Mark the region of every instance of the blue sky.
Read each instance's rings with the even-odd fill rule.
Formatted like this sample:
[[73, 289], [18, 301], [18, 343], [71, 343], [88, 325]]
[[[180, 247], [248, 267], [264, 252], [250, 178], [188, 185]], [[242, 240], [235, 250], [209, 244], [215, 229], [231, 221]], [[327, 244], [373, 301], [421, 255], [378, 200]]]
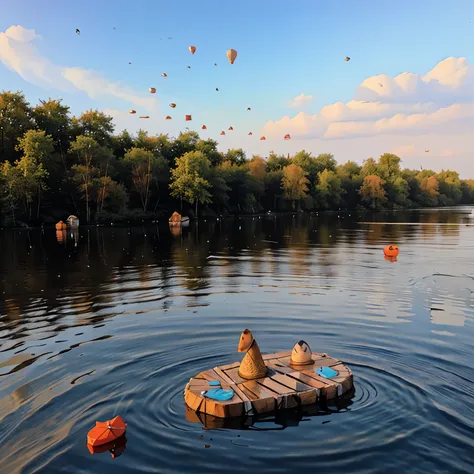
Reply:
[[[206, 123], [213, 138], [219, 138], [219, 131], [233, 125], [237, 132], [222, 147], [242, 146], [250, 152], [267, 153], [270, 148], [283, 152], [315, 147], [314, 152], [342, 150], [341, 161], [354, 146], [354, 140], [343, 140], [345, 145], [322, 139], [311, 134], [283, 143], [275, 138], [263, 143], [249, 142], [248, 129], [259, 135], [267, 121], [277, 121], [288, 114], [291, 118], [301, 111], [290, 106], [291, 99], [302, 93], [313, 97], [303, 111], [308, 114], [317, 114], [323, 106], [351, 100], [357, 87], [367, 78], [381, 73], [393, 77], [406, 71], [423, 76], [446, 57], [473, 59], [474, 53], [474, 0], [444, 1], [437, 0], [397, 1], [247, 1], [230, 2], [181, 0], [172, 2], [152, 1], [52, 1], [0, 0], [0, 32], [14, 25], [33, 30], [42, 38], [34, 40], [35, 52], [57, 66], [95, 71], [108, 81], [119, 84], [147, 97], [148, 87], [156, 87], [158, 107], [151, 112], [143, 111], [152, 118], [145, 125], [153, 133], [168, 131], [174, 134], [185, 126], [183, 114], [192, 113], [194, 128]], [[36, 103], [39, 98], [62, 97], [76, 114], [88, 107], [125, 112], [131, 108], [138, 109], [135, 117], [117, 117], [117, 128], [144, 126], [144, 121], [138, 121], [139, 107], [113, 96], [98, 94], [91, 98], [85, 91], [44, 86], [34, 79], [25, 80], [21, 75], [0, 63], [0, 89], [24, 90], [29, 102]], [[382, 137], [358, 138], [361, 148], [357, 161], [379, 151], [379, 143], [372, 154], [368, 148], [369, 141]], [[238, 57], [234, 65], [230, 65], [225, 56], [227, 48], [237, 49]], [[195, 45], [198, 49], [194, 56], [188, 52], [188, 45]], [[409, 146], [411, 137], [406, 144], [400, 137], [394, 145]], [[167, 114], [173, 115], [173, 123], [162, 121]], [[179, 106], [173, 111], [166, 105], [175, 101]], [[161, 72], [167, 72], [168, 78], [161, 78]], [[82, 31], [80, 36], [75, 34], [76, 27]], [[348, 55], [352, 61], [343, 61]]]

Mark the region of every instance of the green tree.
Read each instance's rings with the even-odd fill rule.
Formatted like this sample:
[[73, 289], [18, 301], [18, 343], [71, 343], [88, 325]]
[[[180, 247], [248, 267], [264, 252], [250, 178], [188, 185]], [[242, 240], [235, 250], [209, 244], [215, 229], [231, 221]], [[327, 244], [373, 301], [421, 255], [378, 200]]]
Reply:
[[92, 138], [101, 146], [108, 146], [112, 145], [112, 134], [114, 130], [113, 119], [102, 112], [90, 109], [85, 112], [78, 117], [73, 117], [72, 122], [72, 132], [74, 136], [84, 136]]
[[374, 175], [370, 175], [365, 177], [362, 185], [360, 191], [362, 197], [362, 201], [369, 205], [373, 209], [378, 209], [382, 203], [386, 201], [386, 197], [385, 192], [383, 187], [384, 181], [378, 176]]
[[246, 155], [242, 148], [238, 148], [240, 149], [229, 149], [225, 155], [224, 160], [230, 162], [231, 164], [238, 165], [242, 165], [248, 162], [247, 161]]
[[363, 165], [360, 172], [361, 176], [364, 178], [371, 175], [377, 175], [378, 177], [379, 173], [377, 163], [374, 159], [370, 157], [369, 159], [364, 160]]
[[295, 206], [296, 201], [303, 199], [307, 196], [309, 182], [305, 175], [305, 171], [301, 167], [294, 164], [290, 164], [283, 169], [282, 185], [284, 190], [284, 197], [292, 202], [293, 210]]
[[462, 197], [461, 182], [459, 178], [459, 174], [457, 172], [449, 170], [443, 170], [435, 176], [439, 182], [439, 192], [440, 194], [438, 199], [440, 204], [445, 206], [450, 205], [455, 205], [460, 203]]
[[212, 195], [209, 191], [211, 185], [207, 178], [210, 174], [210, 162], [202, 152], [196, 151], [186, 153], [176, 160], [176, 166], [171, 172], [171, 181], [170, 185], [171, 195], [183, 199], [192, 205], [195, 204], [195, 210], [197, 216], [198, 214], [198, 204], [207, 204], [211, 202]]
[[46, 189], [46, 179], [49, 174], [47, 168], [54, 168], [54, 163], [52, 160], [54, 149], [53, 140], [50, 135], [46, 135], [45, 131], [35, 130], [28, 130], [20, 140], [16, 150], [23, 152], [23, 156], [20, 161], [23, 171], [24, 177], [28, 176], [28, 185], [24, 188], [29, 190], [27, 196], [25, 195], [26, 202], [28, 203], [30, 215], [31, 217], [32, 186], [36, 186], [37, 206], [36, 218], [38, 219], [40, 214], [41, 198], [41, 191]]
[[363, 178], [361, 176], [361, 167], [356, 163], [352, 161], [349, 161], [344, 164], [337, 166], [336, 173], [340, 179], [343, 192], [342, 195], [342, 203], [345, 207], [354, 209], [359, 204], [360, 198], [359, 190], [363, 182]]
[[33, 127], [33, 123], [31, 119], [31, 109], [23, 94], [19, 92], [11, 92], [3, 91], [0, 95], [0, 162], [7, 160], [13, 161], [21, 156], [17, 151], [16, 147], [18, 143], [18, 139], [23, 136], [26, 131]]
[[153, 184], [155, 185], [159, 194], [159, 184], [168, 181], [168, 169], [166, 161], [161, 156], [157, 158], [152, 151], [140, 148], [133, 148], [125, 154], [123, 162], [131, 172], [133, 187], [140, 197], [140, 201], [144, 212], [148, 211], [149, 200], [151, 189]]
[[328, 209], [338, 207], [342, 198], [343, 190], [341, 186], [341, 181], [338, 175], [333, 171], [326, 169], [318, 174], [318, 183], [316, 187], [319, 202], [322, 207]]
[[[71, 143], [70, 152], [73, 156], [77, 156], [80, 164], [72, 165], [73, 179], [81, 193], [84, 200], [85, 200], [86, 218], [87, 223], [91, 220], [91, 203], [97, 200], [99, 194], [94, 194], [94, 190], [97, 190], [97, 186], [92, 184], [94, 180], [99, 179], [103, 176], [108, 176], [109, 163], [112, 157], [112, 153], [110, 149], [101, 145], [92, 137], [82, 135], [77, 137], [75, 141]], [[104, 195], [105, 191], [103, 191], [102, 196]]]
[[71, 119], [69, 115], [69, 106], [63, 105], [61, 100], [55, 100], [50, 98], [46, 101], [40, 100], [40, 104], [34, 107], [31, 112], [31, 116], [35, 124], [38, 129], [44, 131], [47, 135], [51, 136], [55, 146], [60, 146], [67, 150], [69, 141], [69, 137], [71, 125]]
[[474, 204], [474, 179], [467, 179], [469, 180], [464, 180], [461, 182], [461, 186], [462, 194], [461, 203], [466, 204]]
[[217, 150], [217, 141], [210, 139], [205, 140], [200, 140], [196, 143], [195, 147], [196, 151], [200, 151], [209, 159], [211, 166], [215, 167], [220, 165], [223, 161], [223, 154]]
[[285, 167], [291, 164], [291, 159], [282, 155], [278, 155], [272, 152], [271, 151], [268, 158], [266, 163], [267, 167], [267, 171], [269, 172], [281, 170]]
[[268, 207], [272, 209], [277, 210], [278, 200], [282, 197], [283, 193], [282, 182], [283, 176], [283, 172], [280, 168], [280, 170], [275, 170], [267, 173], [264, 180], [266, 201], [268, 203]]
[[393, 183], [401, 174], [400, 164], [401, 160], [398, 156], [390, 153], [385, 153], [380, 156], [377, 166], [378, 175], [385, 181]]

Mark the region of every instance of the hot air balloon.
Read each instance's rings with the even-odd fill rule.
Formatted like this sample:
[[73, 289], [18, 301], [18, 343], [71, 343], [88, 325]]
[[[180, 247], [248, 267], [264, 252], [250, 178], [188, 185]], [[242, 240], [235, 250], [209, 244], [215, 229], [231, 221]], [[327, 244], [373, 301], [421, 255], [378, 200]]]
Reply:
[[233, 131], [233, 127], [231, 125], [228, 130], [231, 131]]
[[152, 87], [150, 89], [149, 87], [149, 92], [153, 94], [156, 93], [156, 88]]
[[170, 116], [166, 116], [165, 120], [166, 118], [166, 120], [170, 120], [173, 118]]
[[201, 129], [202, 127], [202, 130], [206, 130], [207, 128], [207, 126], [206, 125], [202, 125]]
[[290, 140], [291, 138], [290, 134], [286, 134], [284, 137], [284, 140]]
[[262, 140], [266, 140], [265, 136], [263, 136], [259, 139]]
[[176, 104], [175, 103], [171, 103], [170, 106], [171, 108], [175, 108], [176, 106]]
[[141, 116], [139, 118], [143, 119], [147, 119], [150, 117], [148, 116]]
[[226, 131], [221, 131], [220, 135], [226, 135], [225, 132]]
[[248, 134], [249, 136], [253, 135], [252, 132], [249, 132]]
[[133, 109], [128, 112], [131, 114], [136, 114], [136, 110], [133, 110]]
[[232, 65], [233, 63], [234, 65], [235, 60], [237, 56], [237, 51], [233, 49], [229, 49], [227, 52], [227, 57]]
[[162, 73], [162, 77], [165, 77], [166, 79], [167, 75], [166, 73]]
[[350, 59], [350, 57], [345, 57], [344, 59], [345, 61], [349, 61]]
[[190, 45], [189, 50], [193, 55], [195, 53], [196, 49], [196, 47], [195, 46], [191, 46]]
[[185, 120], [187, 121], [191, 121], [192, 119], [191, 115], [185, 115]]

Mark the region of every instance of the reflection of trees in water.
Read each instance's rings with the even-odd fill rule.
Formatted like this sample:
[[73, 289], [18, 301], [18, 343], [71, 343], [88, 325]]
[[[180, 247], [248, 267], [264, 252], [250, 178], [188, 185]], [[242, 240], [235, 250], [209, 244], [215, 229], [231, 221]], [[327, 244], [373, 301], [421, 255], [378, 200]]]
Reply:
[[[59, 238], [55, 229], [0, 232], [0, 320], [5, 331], [20, 327], [25, 321], [48, 322], [52, 331], [76, 324], [94, 324], [115, 315], [117, 305], [128, 298], [140, 298], [140, 291], [152, 298], [155, 293], [163, 309], [170, 307], [170, 296], [178, 294], [196, 294], [194, 304], [203, 304], [203, 295], [213, 285], [221, 291], [238, 291], [243, 277], [261, 275], [262, 280], [289, 272], [296, 274], [316, 274], [330, 278], [338, 273], [337, 263], [352, 246], [382, 246], [388, 241], [398, 242], [404, 239], [434, 238], [438, 236], [457, 236], [465, 216], [452, 211], [382, 213], [376, 214], [329, 214], [269, 216], [242, 218], [237, 217], [202, 220], [185, 228], [177, 235], [172, 234], [167, 224], [162, 227], [111, 228], [95, 227], [82, 228], [75, 234], [68, 231]], [[356, 221], [371, 221], [400, 222], [396, 225], [359, 225]], [[19, 337], [35, 330], [32, 324], [20, 328]], [[248, 259], [206, 259], [210, 254]], [[454, 224], [453, 226], [432, 225], [440, 222]], [[420, 223], [407, 226], [403, 222]]]

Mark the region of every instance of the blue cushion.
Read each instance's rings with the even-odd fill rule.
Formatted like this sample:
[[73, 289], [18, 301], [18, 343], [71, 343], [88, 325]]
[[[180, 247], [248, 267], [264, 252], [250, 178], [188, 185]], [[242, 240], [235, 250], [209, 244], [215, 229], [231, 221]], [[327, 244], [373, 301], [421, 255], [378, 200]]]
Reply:
[[320, 367], [314, 370], [319, 376], [329, 379], [338, 375], [338, 372], [333, 369], [329, 367]]
[[230, 400], [234, 396], [234, 392], [232, 389], [226, 390], [224, 390], [220, 388], [215, 388], [217, 389], [211, 389], [204, 393], [204, 396], [211, 399], [221, 401]]

